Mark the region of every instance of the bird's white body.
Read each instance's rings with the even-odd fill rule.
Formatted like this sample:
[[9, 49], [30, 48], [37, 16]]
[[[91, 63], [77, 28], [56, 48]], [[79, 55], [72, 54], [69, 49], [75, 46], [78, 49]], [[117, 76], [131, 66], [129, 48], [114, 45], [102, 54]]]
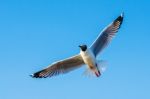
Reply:
[[82, 57], [84, 62], [88, 67], [89, 68], [94, 68], [94, 67], [96, 64], [96, 59], [94, 55], [90, 49], [85, 50], [87, 51], [82, 51], [81, 49], [80, 54]]
[[85, 51], [80, 50], [80, 54], [83, 59], [83, 60], [87, 67], [90, 71], [96, 74], [96, 76], [100, 76], [100, 73], [98, 68], [97, 67], [97, 62], [96, 58], [91, 50], [91, 48], [90, 50], [89, 48]]

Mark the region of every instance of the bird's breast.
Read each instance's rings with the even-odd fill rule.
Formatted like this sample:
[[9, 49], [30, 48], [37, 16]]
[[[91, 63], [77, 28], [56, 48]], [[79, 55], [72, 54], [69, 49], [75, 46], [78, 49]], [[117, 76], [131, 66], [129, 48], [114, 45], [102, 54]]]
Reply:
[[89, 50], [85, 51], [86, 52], [81, 51], [80, 53], [82, 57], [85, 64], [90, 68], [94, 68], [96, 63], [96, 60], [94, 54]]

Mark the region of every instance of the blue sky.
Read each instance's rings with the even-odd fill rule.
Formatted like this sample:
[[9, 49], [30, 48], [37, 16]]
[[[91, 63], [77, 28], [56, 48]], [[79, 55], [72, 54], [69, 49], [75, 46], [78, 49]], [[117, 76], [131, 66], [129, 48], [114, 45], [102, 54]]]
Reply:
[[[150, 1], [146, 0], [75, 0], [1, 0], [0, 3], [0, 71], [0, 99], [72, 99], [142, 99], [150, 99], [150, 81], [149, 77], [150, 73], [150, 34], [149, 26], [150, 20], [150, 12], [149, 14], [150, 6], [149, 7]], [[64, 75], [46, 79], [33, 79], [28, 75], [45, 67], [54, 61], [69, 57], [78, 53], [79, 53], [78, 45], [85, 43], [89, 46], [95, 39], [101, 30], [116, 18], [121, 12], [125, 12], [125, 16], [123, 24], [117, 35], [106, 49], [102, 52], [98, 58], [101, 59], [107, 60], [109, 64], [105, 73], [99, 78], [89, 78], [82, 76], [84, 68], [79, 69]]]

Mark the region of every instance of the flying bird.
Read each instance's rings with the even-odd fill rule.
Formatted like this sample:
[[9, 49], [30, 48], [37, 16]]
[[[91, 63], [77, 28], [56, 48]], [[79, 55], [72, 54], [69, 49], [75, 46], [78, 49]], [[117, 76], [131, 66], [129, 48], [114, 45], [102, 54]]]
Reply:
[[90, 47], [87, 47], [87, 45], [79, 45], [80, 49], [80, 53], [76, 55], [66, 59], [55, 62], [50, 65], [46, 68], [37, 72], [33, 73], [31, 76], [34, 78], [45, 78], [50, 77], [61, 74], [67, 73], [75, 69], [82, 67], [84, 65], [86, 65], [88, 72], [90, 72], [96, 76], [97, 77], [99, 77], [101, 74], [101, 69], [102, 69], [101, 65], [101, 61], [100, 61], [96, 59], [98, 55], [109, 43], [114, 36], [115, 36], [119, 29], [123, 21], [123, 13], [118, 17], [111, 23], [106, 27], [104, 28], [97, 38]]

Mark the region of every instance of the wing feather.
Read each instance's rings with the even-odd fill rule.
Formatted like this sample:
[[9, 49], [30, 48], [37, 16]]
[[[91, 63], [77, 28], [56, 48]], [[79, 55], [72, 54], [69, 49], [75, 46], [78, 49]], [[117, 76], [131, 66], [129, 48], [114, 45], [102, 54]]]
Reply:
[[46, 68], [31, 75], [32, 77], [37, 78], [43, 78], [50, 77], [61, 74], [66, 73], [77, 68], [81, 67], [84, 63], [82, 58], [81, 55], [78, 55], [74, 56], [70, 58], [56, 62], [52, 64]]
[[120, 27], [123, 21], [123, 14], [122, 14], [109, 25], [105, 28], [104, 29], [100, 34], [98, 37], [91, 46], [92, 47], [90, 47], [96, 57], [102, 50], [103, 49], [104, 49], [115, 35], [118, 31], [118, 30]]

